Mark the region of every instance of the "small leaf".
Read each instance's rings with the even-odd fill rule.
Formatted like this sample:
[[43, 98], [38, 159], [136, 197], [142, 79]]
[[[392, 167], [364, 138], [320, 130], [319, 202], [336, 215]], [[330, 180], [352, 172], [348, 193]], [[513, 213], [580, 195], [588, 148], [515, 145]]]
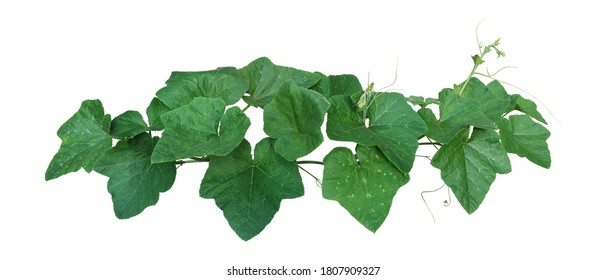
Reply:
[[470, 139], [467, 141], [467, 130], [460, 133], [447, 144], [443, 145], [434, 156], [431, 162], [433, 166], [441, 170], [441, 176], [443, 180], [451, 189], [464, 209], [470, 214], [477, 210], [485, 197], [496, 177], [496, 173], [505, 174], [511, 171], [510, 161], [503, 146], [499, 141], [499, 136], [495, 131], [475, 129]]
[[406, 97], [406, 100], [413, 105], [417, 105], [422, 107], [423, 108], [429, 105], [436, 104], [434, 105], [438, 105], [440, 104], [439, 99], [431, 98], [425, 98], [421, 96], [410, 96]]
[[349, 96], [335, 96], [331, 98], [331, 106], [328, 111], [327, 130], [328, 138], [339, 141], [351, 141], [366, 146], [378, 146], [385, 156], [403, 173], [409, 172], [412, 167], [418, 145], [417, 138], [424, 134], [427, 128], [423, 121], [406, 101], [405, 97], [398, 93], [378, 93], [368, 109], [369, 127], [365, 126], [365, 121]]
[[163, 135], [153, 153], [152, 158], [153, 163], [167, 162], [185, 158], [200, 157], [211, 155], [226, 155], [236, 148], [244, 138], [245, 133], [250, 125], [250, 119], [237, 107], [233, 107], [225, 111], [225, 104], [221, 99], [213, 98], [197, 97], [190, 104], [166, 113], [162, 117], [162, 121], [165, 126]]
[[496, 124], [512, 105], [514, 101], [506, 93], [498, 91], [496, 85], [491, 85], [492, 90], [488, 88], [479, 80], [472, 78], [464, 91], [459, 95], [454, 93], [462, 86], [458, 86], [454, 89], [443, 89], [439, 94], [440, 108], [440, 121], [434, 122], [435, 116], [427, 110], [419, 110], [420, 114], [427, 123], [429, 127], [426, 136], [440, 143], [448, 143], [452, 139], [462, 130], [471, 125], [483, 129], [496, 129]]
[[216, 204], [223, 212], [230, 226], [242, 240], [248, 240], [259, 234], [271, 221], [279, 209], [282, 199], [288, 199], [302, 196], [304, 192], [302, 181], [296, 163], [287, 161], [274, 151], [272, 139], [265, 138], [256, 145], [254, 153], [254, 160], [251, 156], [251, 145], [245, 140], [234, 150], [226, 156], [211, 156], [209, 166], [200, 187], [200, 197], [215, 199]]
[[482, 114], [494, 124], [498, 123], [504, 114], [509, 112], [515, 108], [516, 100], [514, 97], [508, 94], [500, 83], [495, 80], [486, 85], [477, 78], [473, 77], [469, 81], [468, 85], [464, 91], [460, 93], [463, 96], [479, 102], [480, 104]]
[[382, 225], [388, 214], [394, 197], [399, 188], [409, 181], [409, 176], [400, 172], [383, 154], [378, 148], [357, 145], [355, 157], [349, 149], [341, 147], [333, 149], [324, 159], [324, 171], [322, 187], [323, 198], [338, 201], [350, 214], [370, 231], [375, 232]]
[[104, 114], [104, 110], [102, 104], [99, 100], [85, 100], [81, 105], [79, 110], [58, 129], [57, 134], [62, 141], [60, 148], [51, 161], [46, 171], [45, 178], [47, 181], [61, 176], [68, 173], [78, 171], [81, 167], [87, 172], [91, 172], [96, 162], [112, 145], [112, 140], [109, 134], [111, 119], [110, 114]]
[[476, 54], [472, 56], [472, 59], [475, 65], [480, 65], [484, 63], [485, 61], [480, 57], [481, 56]]
[[545, 124], [547, 124], [546, 120], [543, 117], [537, 109], [537, 105], [532, 101], [528, 99], [526, 99], [518, 94], [513, 94], [514, 98], [516, 98], [516, 105], [515, 110], [517, 110], [524, 113], [537, 120]]
[[158, 131], [164, 129], [164, 125], [162, 124], [161, 117], [163, 114], [171, 110], [170, 108], [157, 98], [153, 98], [149, 106], [147, 107], [146, 112], [148, 120], [150, 126], [150, 130]]
[[250, 96], [244, 96], [243, 99], [247, 104], [257, 107], [263, 107], [268, 104], [272, 100], [275, 93], [285, 80], [291, 80], [296, 84], [304, 88], [308, 88], [316, 84], [322, 77], [318, 74], [309, 72], [288, 67], [274, 65], [268, 58], [262, 57], [252, 62], [240, 70], [243, 76], [248, 80]]
[[148, 127], [140, 113], [136, 111], [128, 111], [113, 119], [111, 123], [110, 135], [114, 138], [121, 139], [131, 138], [137, 135], [146, 131]]
[[504, 147], [510, 153], [514, 153], [521, 157], [525, 157], [530, 161], [544, 168], [550, 168], [551, 162], [550, 152], [546, 141], [550, 136], [550, 132], [543, 126], [535, 122], [527, 115], [512, 115], [508, 119], [504, 119], [498, 124], [500, 137]]
[[121, 219], [126, 219], [137, 215], [149, 206], [155, 205], [159, 199], [159, 193], [164, 192], [170, 189], [175, 179], [176, 173], [175, 163], [171, 162], [156, 164], [151, 164], [151, 155], [155, 145], [158, 141], [158, 137], [152, 138], [149, 133], [143, 133], [131, 139], [119, 141], [117, 145], [109, 150], [95, 165], [95, 171], [105, 176], [109, 177], [108, 186], [108, 190], [112, 196], [115, 215]]
[[327, 98], [338, 95], [345, 95], [350, 96], [356, 93], [364, 91], [357, 77], [354, 75], [349, 74], [325, 76], [319, 73], [322, 77], [319, 82], [309, 89], [314, 90], [322, 94]]
[[188, 104], [196, 97], [221, 98], [227, 105], [235, 104], [243, 95], [248, 88], [248, 83], [242, 74], [234, 67], [225, 67], [214, 70], [198, 72], [173, 72], [170, 77], [166, 82], [166, 86], [158, 91], [156, 95], [161, 101], [171, 109], [175, 109]]
[[293, 81], [285, 81], [277, 91], [272, 101], [264, 107], [264, 130], [267, 135], [276, 139], [275, 146], [276, 151], [287, 160], [293, 161], [312, 152], [323, 142], [323, 138], [321, 127], [326, 113], [330, 105], [329, 101], [322, 95], [314, 91], [297, 86]]

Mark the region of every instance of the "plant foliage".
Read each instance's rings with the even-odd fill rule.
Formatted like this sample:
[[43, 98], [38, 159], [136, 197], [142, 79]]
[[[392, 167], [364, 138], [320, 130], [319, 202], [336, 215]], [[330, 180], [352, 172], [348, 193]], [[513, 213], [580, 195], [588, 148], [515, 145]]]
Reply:
[[[112, 197], [115, 215], [121, 219], [132, 218], [158, 202], [161, 193], [169, 190], [174, 182], [178, 165], [193, 162], [208, 162], [208, 168], [202, 179], [199, 193], [202, 198], [214, 199], [230, 226], [241, 239], [248, 240], [259, 234], [272, 221], [283, 199], [299, 198], [305, 193], [300, 173], [302, 164], [323, 164], [322, 194], [324, 198], [336, 201], [367, 229], [374, 233], [386, 219], [397, 191], [409, 181], [419, 145], [431, 145], [437, 149], [430, 164], [440, 170], [443, 181], [453, 192], [462, 207], [470, 214], [479, 209], [497, 175], [512, 172], [508, 154], [515, 154], [547, 169], [551, 162], [547, 141], [550, 133], [534, 102], [519, 95], [507, 93], [500, 81], [476, 71], [489, 52], [496, 51], [497, 57], [504, 56], [498, 41], [486, 46], [480, 45], [480, 53], [472, 56], [473, 68], [468, 78], [450, 88], [441, 89], [436, 97], [407, 96], [391, 91], [375, 91], [372, 84], [364, 90], [357, 77], [349, 74], [329, 75], [276, 65], [264, 56], [241, 68], [226, 67], [200, 72], [174, 72], [152, 100], [146, 111], [147, 122], [140, 112], [128, 111], [112, 119], [99, 100], [85, 100], [77, 112], [58, 129], [61, 147], [49, 164], [45, 177], [47, 181], [83, 169], [88, 172], [95, 171], [109, 178], [107, 188]], [[256, 144], [253, 151], [245, 136], [251, 122], [245, 111], [252, 106], [263, 110], [263, 130], [269, 136]], [[330, 140], [356, 142], [355, 152], [343, 147], [334, 148], [322, 161], [298, 160], [314, 151], [324, 141], [323, 124], [326, 118], [325, 133]], [[234, 104], [242, 100], [248, 105], [242, 109]], [[480, 80], [480, 75], [493, 80], [486, 84]]]

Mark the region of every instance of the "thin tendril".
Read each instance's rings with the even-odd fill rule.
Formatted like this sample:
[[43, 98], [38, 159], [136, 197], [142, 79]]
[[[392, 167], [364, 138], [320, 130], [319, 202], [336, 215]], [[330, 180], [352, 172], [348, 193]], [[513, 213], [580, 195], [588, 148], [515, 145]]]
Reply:
[[497, 74], [503, 70], [508, 69], [514, 69], [518, 67], [515, 66], [505, 66], [501, 68], [495, 72], [491, 74], [490, 73], [487, 67], [487, 75], [489, 76], [493, 76]]
[[517, 89], [531, 96], [532, 97], [542, 105], [549, 113], [558, 124], [561, 124], [552, 111], [538, 98], [529, 92], [525, 90], [524, 89], [512, 84], [496, 78], [490, 75], [478, 72], [473, 73], [475, 74], [492, 79], [501, 83], [504, 84], [508, 85]]
[[450, 206], [452, 200], [451, 199], [451, 190], [448, 186], [447, 190], [448, 194], [448, 199], [446, 202], [445, 200], [444, 207], [446, 207]]
[[479, 27], [482, 23], [484, 20], [483, 18], [477, 25], [475, 31], [475, 35], [478, 48], [480, 53], [482, 53], [482, 44], [479, 39], [478, 32]]
[[396, 64], [395, 75], [394, 79], [392, 83], [380, 89], [379, 92], [381, 92], [386, 89], [394, 85], [396, 82], [398, 78], [398, 71], [399, 61], [399, 57], [397, 57], [396, 60]]
[[438, 188], [434, 190], [424, 191], [420, 192], [422, 193], [420, 194], [425, 205], [430, 213], [434, 223], [436, 222], [435, 217], [431, 209], [427, 203], [426, 198], [425, 200], [424, 194], [427, 193], [435, 192], [441, 189], [446, 185], [444, 184]]
[[429, 156], [421, 155], [415, 155], [415, 157], [418, 157], [425, 158], [431, 161], [433, 159]]
[[321, 181], [315, 176], [304, 168], [299, 165], [298, 166], [299, 168], [309, 175], [314, 179], [317, 186], [321, 188], [322, 186]]
[[[425, 138], [429, 141], [429, 144], [430, 142], [432, 146], [437, 150], [439, 150], [439, 148], [435, 145], [438, 143], [433, 142], [430, 138], [426, 136]], [[441, 145], [440, 143], [439, 145]]]

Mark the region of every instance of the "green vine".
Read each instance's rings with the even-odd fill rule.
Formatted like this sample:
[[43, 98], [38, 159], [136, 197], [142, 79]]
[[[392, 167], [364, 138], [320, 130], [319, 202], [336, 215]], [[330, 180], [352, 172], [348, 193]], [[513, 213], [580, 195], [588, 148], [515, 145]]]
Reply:
[[[500, 40], [484, 46], [478, 41], [479, 53], [472, 56], [473, 68], [463, 82], [441, 90], [436, 98], [403, 95], [392, 91], [374, 91], [372, 83], [364, 90], [356, 76], [348, 74], [329, 75], [276, 65], [264, 56], [241, 68], [227, 67], [197, 72], [174, 72], [152, 100], [146, 111], [147, 121], [138, 111], [128, 111], [112, 119], [99, 100], [85, 100], [77, 112], [60, 127], [57, 133], [63, 143], [49, 164], [45, 178], [51, 180], [77, 170], [95, 171], [108, 177], [108, 190], [112, 196], [115, 215], [122, 220], [133, 217], [158, 202], [161, 193], [169, 190], [174, 182], [178, 167], [191, 163], [208, 163], [208, 168], [200, 184], [200, 197], [214, 199], [237, 236], [247, 241], [261, 232], [278, 211], [282, 200], [300, 197], [304, 194], [301, 171], [313, 177], [321, 188], [324, 199], [337, 201], [360, 223], [374, 233], [388, 216], [393, 198], [401, 187], [410, 181], [409, 174], [417, 157], [425, 157], [438, 169], [445, 184], [469, 215], [478, 209], [497, 175], [511, 172], [508, 154], [516, 154], [544, 168], [550, 168], [551, 160], [547, 142], [550, 133], [545, 127], [546, 123], [534, 102], [517, 94], [509, 95], [494, 74], [480, 74], [477, 69], [485, 63], [486, 55], [494, 51], [498, 58], [506, 55], [499, 48]], [[251, 106], [263, 109], [263, 130], [269, 136], [253, 146], [244, 137], [252, 121], [245, 113]], [[323, 124], [326, 117], [325, 132], [330, 140], [357, 143], [355, 151], [341, 147], [335, 148], [321, 160], [299, 160], [313, 151], [324, 141]], [[321, 180], [301, 166], [308, 164], [324, 165]], [[436, 152], [433, 156], [416, 155], [419, 145], [435, 146]], [[233, 105], [241, 99], [248, 105], [242, 109]], [[486, 85], [477, 76], [491, 78]], [[155, 131], [161, 131], [161, 137], [151, 135]]]

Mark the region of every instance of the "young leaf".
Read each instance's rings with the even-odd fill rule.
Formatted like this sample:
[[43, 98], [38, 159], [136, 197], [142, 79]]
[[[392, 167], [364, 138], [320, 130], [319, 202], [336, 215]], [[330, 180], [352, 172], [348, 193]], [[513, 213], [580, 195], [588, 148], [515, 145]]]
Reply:
[[399, 188], [409, 181], [409, 175], [401, 173], [381, 152], [378, 148], [357, 145], [355, 157], [349, 149], [341, 147], [333, 149], [324, 159], [324, 169], [322, 187], [322, 193], [324, 198], [338, 201], [350, 214], [370, 231], [375, 232], [382, 225], [388, 214], [394, 197]]
[[248, 82], [235, 67], [225, 67], [214, 70], [198, 72], [173, 72], [170, 77], [166, 82], [166, 86], [158, 91], [156, 95], [161, 101], [171, 109], [175, 109], [188, 104], [196, 97], [221, 98], [227, 105], [235, 104], [243, 95], [248, 88]]
[[436, 118], [432, 111], [424, 110], [420, 110], [421, 115], [429, 127], [426, 136], [440, 143], [447, 143], [461, 131], [470, 125], [481, 128], [488, 129], [496, 129], [495, 122], [489, 118], [484, 113], [486, 110], [478, 100], [456, 94], [453, 89], [443, 89], [439, 94], [440, 108], [439, 106], [440, 116], [439, 121], [433, 119]]
[[241, 69], [240, 71], [249, 83], [249, 90], [250, 96], [244, 96], [243, 99], [247, 104], [257, 107], [263, 107], [271, 101], [276, 91], [282, 84], [285, 80], [291, 80], [296, 84], [304, 88], [309, 88], [318, 82], [321, 77], [319, 74], [309, 72], [288, 67], [274, 65], [267, 57], [262, 57], [257, 59]]
[[515, 110], [525, 113], [531, 117], [545, 124], [547, 124], [546, 120], [543, 117], [537, 109], [537, 105], [532, 101], [528, 99], [526, 99], [518, 94], [513, 95], [516, 100], [517, 100]]
[[226, 111], [225, 104], [221, 99], [213, 98], [197, 97], [189, 104], [164, 114], [162, 119], [165, 129], [161, 138], [152, 155], [152, 162], [156, 163], [174, 161], [179, 159], [212, 155], [226, 155], [238, 146], [243, 139], [250, 124], [248, 117], [237, 107], [230, 108]]
[[128, 111], [113, 119], [111, 123], [110, 134], [113, 138], [122, 139], [131, 138], [137, 135], [146, 131], [148, 127], [140, 113], [136, 111]]
[[310, 88], [311, 89], [318, 92], [322, 94], [327, 98], [338, 95], [345, 95], [350, 96], [356, 93], [364, 91], [357, 77], [354, 75], [349, 74], [325, 76], [319, 73], [322, 77], [319, 82]]
[[443, 145], [434, 156], [431, 162], [433, 166], [441, 170], [441, 176], [446, 185], [450, 187], [464, 209], [470, 214], [474, 212], [480, 205], [484, 199], [492, 183], [496, 177], [496, 173], [505, 174], [511, 171], [510, 161], [503, 146], [499, 141], [499, 136], [495, 131], [475, 129], [471, 138], [467, 141], [467, 130], [460, 133], [447, 144]]
[[241, 239], [248, 240], [260, 233], [271, 221], [279, 209], [282, 199], [296, 198], [302, 196], [304, 192], [302, 181], [296, 163], [287, 161], [274, 151], [272, 139], [265, 138], [256, 145], [253, 160], [251, 156], [251, 145], [244, 139], [241, 144], [227, 156], [211, 156], [208, 169], [201, 183], [200, 192], [201, 197], [215, 199], [216, 204], [223, 212], [231, 227]]
[[314, 91], [297, 86], [293, 81], [285, 81], [277, 91], [272, 101], [264, 107], [264, 130], [267, 135], [276, 139], [275, 146], [276, 151], [287, 160], [293, 161], [312, 152], [323, 142], [323, 138], [321, 127], [326, 113], [330, 105], [324, 96]]
[[469, 81], [468, 85], [464, 91], [460, 93], [463, 96], [478, 101], [481, 105], [481, 111], [493, 124], [498, 123], [504, 114], [509, 112], [515, 108], [516, 103], [516, 99], [507, 93], [501, 84], [497, 80], [491, 81], [488, 85], [484, 85], [478, 78], [473, 77]]
[[158, 141], [158, 137], [152, 138], [149, 133], [143, 133], [131, 139], [119, 141], [117, 145], [109, 150], [96, 164], [94, 170], [99, 173], [110, 178], [107, 187], [112, 197], [116, 217], [122, 219], [126, 219], [140, 214], [144, 209], [157, 203], [159, 199], [159, 194], [170, 189], [175, 179], [176, 173], [175, 163], [171, 162], [156, 164], [151, 164], [151, 157], [154, 147]]
[[104, 114], [104, 110], [102, 104], [99, 100], [85, 100], [81, 105], [78, 111], [59, 128], [57, 134], [62, 141], [60, 148], [51, 161], [46, 171], [45, 178], [47, 181], [61, 176], [68, 173], [78, 171], [81, 167], [87, 172], [92, 171], [94, 166], [97, 161], [112, 145], [112, 140], [109, 134], [111, 121], [110, 114]]
[[407, 101], [413, 105], [417, 105], [423, 108], [428, 107], [426, 106], [431, 105], [433, 104], [438, 105], [440, 104], [439, 99], [431, 98], [425, 98], [421, 96], [410, 96], [406, 97]]
[[342, 95], [331, 97], [331, 106], [328, 111], [327, 134], [330, 139], [341, 141], [351, 141], [366, 146], [377, 146], [389, 160], [403, 173], [408, 173], [412, 167], [418, 145], [417, 138], [424, 134], [427, 128], [423, 121], [406, 101], [405, 97], [398, 93], [391, 93], [387, 92], [378, 94], [368, 109], [369, 127], [365, 126], [365, 121], [357, 109], [356, 105], [349, 96]]
[[146, 112], [148, 119], [150, 130], [163, 130], [164, 126], [161, 121], [161, 116], [165, 113], [172, 110], [157, 98], [153, 98], [149, 106], [147, 107]]
[[546, 141], [550, 136], [550, 132], [541, 125], [535, 122], [527, 115], [512, 115], [507, 119], [503, 119], [498, 125], [500, 137], [504, 147], [510, 153], [514, 153], [521, 157], [525, 157], [530, 161], [544, 168], [549, 168], [551, 164], [550, 152]]

